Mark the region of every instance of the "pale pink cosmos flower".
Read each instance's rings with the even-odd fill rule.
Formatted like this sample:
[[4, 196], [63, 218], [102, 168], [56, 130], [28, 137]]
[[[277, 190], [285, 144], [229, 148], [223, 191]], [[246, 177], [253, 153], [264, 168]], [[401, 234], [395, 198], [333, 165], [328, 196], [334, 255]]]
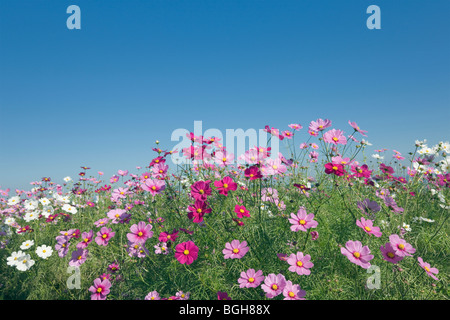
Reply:
[[341, 253], [344, 255], [353, 263], [360, 266], [365, 269], [368, 269], [371, 265], [369, 261], [375, 257], [372, 255], [370, 255], [370, 250], [367, 245], [363, 247], [360, 241], [351, 241], [351, 240], [347, 242], [345, 247], [341, 247]]
[[121, 176], [125, 176], [128, 175], [129, 171], [128, 173], [128, 170], [118, 170], [118, 174]]
[[345, 145], [347, 142], [346, 138], [344, 135], [342, 130], [336, 129], [331, 129], [325, 133], [323, 137], [325, 142], [330, 143], [335, 145], [340, 144], [341, 144]]
[[275, 159], [267, 158], [265, 163], [266, 169], [265, 175], [275, 175], [284, 173], [287, 171], [287, 167], [283, 164], [281, 159], [279, 158]]
[[241, 259], [249, 250], [249, 248], [246, 241], [240, 242], [240, 241], [236, 239], [232, 241], [225, 244], [225, 249], [221, 250], [224, 255], [224, 259]]
[[267, 201], [274, 202], [274, 200], [278, 199], [278, 193], [277, 189], [272, 188], [268, 187], [269, 188], [264, 188], [261, 193], [261, 200], [263, 201]]
[[408, 243], [403, 239], [401, 239], [397, 234], [393, 234], [389, 236], [389, 241], [391, 245], [395, 252], [395, 254], [401, 257], [408, 256], [412, 256], [413, 253], [415, 253], [416, 249], [412, 247], [412, 245]]
[[287, 281], [285, 286], [283, 290], [283, 294], [284, 298], [283, 300], [305, 300], [306, 291], [302, 290], [300, 286], [298, 284], [294, 284], [290, 281]]
[[291, 213], [291, 218], [288, 219], [291, 224], [290, 230], [295, 232], [299, 231], [303, 231], [305, 232], [309, 229], [312, 228], [316, 228], [318, 224], [318, 222], [314, 220], [314, 214], [310, 213], [310, 214], [307, 213], [305, 208], [304, 207], [300, 207], [297, 213], [298, 214]]
[[430, 264], [426, 262], [425, 263], [421, 257], [418, 257], [418, 260], [420, 267], [424, 269], [428, 275], [437, 281], [439, 281], [439, 279], [434, 275], [439, 273], [439, 270], [436, 268], [431, 268]]
[[150, 292], [145, 296], [144, 300], [159, 300], [161, 299], [158, 292], [156, 290], [151, 292]]
[[286, 285], [286, 280], [284, 276], [285, 275], [280, 274], [276, 275], [272, 273], [265, 277], [264, 282], [261, 286], [261, 287], [266, 293], [266, 297], [268, 298], [272, 298], [282, 293]]
[[234, 154], [223, 151], [219, 151], [215, 153], [214, 159], [215, 163], [219, 165], [220, 167], [224, 167], [233, 163], [234, 161]]
[[367, 131], [361, 130], [359, 126], [355, 123], [357, 122], [352, 122], [349, 120], [348, 122], [351, 127], [355, 129], [354, 130], [358, 132], [364, 136], [368, 136], [364, 133], [367, 133]]
[[245, 272], [241, 272], [240, 277], [238, 280], [239, 286], [241, 288], [255, 288], [259, 286], [264, 279], [264, 276], [262, 270], [255, 271], [254, 269], [249, 269]]
[[292, 253], [288, 258], [286, 261], [290, 264], [289, 271], [294, 272], [295, 272], [300, 275], [310, 275], [311, 271], [309, 269], [313, 267], [314, 265], [311, 261], [310, 263], [311, 258], [309, 254], [305, 255], [301, 252], [297, 252], [297, 254]]
[[290, 124], [287, 126], [297, 131], [303, 128], [300, 124]]
[[367, 234], [371, 234], [375, 236], [376, 237], [381, 237], [382, 233], [379, 227], [374, 227], [373, 225], [373, 221], [368, 219], [367, 220], [363, 217], [361, 217], [361, 219], [356, 221], [356, 225], [364, 230]]
[[111, 221], [111, 223], [116, 224], [118, 224], [121, 219], [127, 212], [125, 209], [112, 209], [114, 210], [110, 210], [107, 214], [107, 216]]

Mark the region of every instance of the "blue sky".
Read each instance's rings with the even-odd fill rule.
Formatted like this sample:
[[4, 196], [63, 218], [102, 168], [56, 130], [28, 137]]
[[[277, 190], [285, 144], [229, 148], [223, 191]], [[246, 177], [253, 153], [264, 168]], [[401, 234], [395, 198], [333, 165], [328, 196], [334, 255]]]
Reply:
[[[449, 1], [392, 1], [372, 0], [336, 1], [242, 0], [128, 1], [56, 0], [34, 1], [0, 1], [0, 187], [30, 189], [29, 182], [48, 176], [60, 184], [66, 175], [76, 177], [80, 166], [86, 165], [109, 176], [119, 169], [133, 170], [136, 166], [146, 166], [156, 154], [151, 150], [156, 139], [161, 141], [160, 147], [169, 149], [178, 142], [170, 142], [171, 133], [178, 128], [193, 130], [194, 120], [203, 120], [203, 128], [258, 129], [268, 125], [285, 129], [289, 123], [295, 122], [307, 127], [310, 121], [319, 118], [331, 118], [334, 127], [350, 132], [347, 120], [356, 121], [362, 129], [367, 130], [372, 149], [385, 148], [409, 152], [416, 139], [428, 139], [430, 144], [449, 139], [448, 121], [450, 114], [450, 27], [448, 23]], [[73, 3], [81, 8], [81, 30], [68, 30], [66, 8]], [[373, 3], [381, 8], [381, 30], [368, 30], [366, 8]], [[296, 143], [306, 140], [307, 134], [304, 128]]]

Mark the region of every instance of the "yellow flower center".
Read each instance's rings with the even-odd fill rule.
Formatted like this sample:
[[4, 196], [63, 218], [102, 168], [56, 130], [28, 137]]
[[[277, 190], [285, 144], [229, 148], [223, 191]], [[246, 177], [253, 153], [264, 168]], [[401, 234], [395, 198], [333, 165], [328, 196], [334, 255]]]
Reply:
[[189, 250], [186, 249], [186, 251], [185, 249], [183, 253], [186, 255], [190, 254], [189, 253]]
[[252, 283], [256, 280], [252, 277], [248, 279], [248, 282]]
[[360, 257], [360, 253], [358, 252], [354, 252], [353, 255], [355, 258], [359, 258]]
[[427, 272], [430, 272], [430, 269], [429, 268], [425, 266], [426, 267], [424, 267]]
[[237, 248], [235, 248], [235, 250], [234, 248], [232, 252], [236, 254], [239, 253], [239, 249]]
[[297, 266], [302, 267], [303, 265], [302, 261], [297, 261]]
[[388, 252], [387, 255], [389, 258], [394, 258], [395, 254], [391, 252]]
[[201, 213], [202, 211], [201, 207], [200, 209], [199, 207], [196, 211], [198, 212], [196, 213]]
[[103, 234], [102, 237], [103, 239], [107, 238], [107, 234]]
[[200, 189], [199, 192], [200, 194], [204, 194], [204, 190], [202, 189]]
[[227, 159], [224, 157], [222, 159], [223, 162], [226, 162]]
[[335, 166], [332, 167], [333, 170], [337, 170], [338, 168]]
[[406, 247], [402, 244], [399, 244], [398, 247], [401, 251], [402, 250]]
[[332, 140], [336, 142], [338, 141], [338, 138], [337, 137], [333, 137]]
[[295, 293], [291, 291], [289, 291], [288, 295], [290, 296], [288, 297], [292, 297], [291, 298], [295, 296]]
[[141, 237], [143, 234], [142, 232], [139, 232], [138, 235], [139, 236]]
[[275, 165], [273, 165], [273, 169], [277, 170], [275, 169], [279, 168]]
[[97, 288], [97, 292], [100, 293], [102, 292], [102, 288], [98, 287], [100, 288]]
[[243, 209], [238, 210], [241, 212], [239, 213], [244, 213], [246, 211]]
[[86, 238], [85, 237], [84, 242], [88, 242], [89, 240], [90, 239]]
[[151, 188], [152, 190], [156, 190], [156, 186], [152, 186]]
[[228, 188], [228, 184], [223, 184], [223, 186], [224, 188]]
[[371, 228], [367, 226], [366, 225], [365, 230], [368, 232], [372, 231], [371, 230]]
[[275, 284], [273, 284], [271, 288], [274, 290], [277, 290], [278, 288], [279, 287]]
[[306, 221], [302, 219], [303, 220], [301, 220], [298, 222], [302, 225], [305, 225], [306, 223]]

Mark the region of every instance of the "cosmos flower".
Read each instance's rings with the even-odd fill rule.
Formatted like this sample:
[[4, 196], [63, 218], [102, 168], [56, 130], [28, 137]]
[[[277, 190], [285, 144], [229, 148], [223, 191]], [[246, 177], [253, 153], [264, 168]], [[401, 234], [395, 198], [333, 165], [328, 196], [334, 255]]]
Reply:
[[370, 249], [366, 246], [362, 246], [361, 242], [357, 241], [351, 241], [351, 240], [346, 243], [345, 247], [341, 247], [341, 253], [344, 255], [353, 263], [360, 266], [365, 269], [368, 269], [371, 265], [369, 261], [375, 257], [372, 255], [370, 255]]
[[199, 248], [197, 247], [193, 241], [188, 241], [178, 244], [175, 248], [175, 258], [182, 264], [186, 264], [188, 265], [193, 263], [198, 257]]
[[249, 250], [249, 248], [246, 241], [240, 242], [240, 241], [235, 239], [235, 240], [225, 243], [225, 248], [221, 251], [224, 255], [224, 259], [241, 259]]

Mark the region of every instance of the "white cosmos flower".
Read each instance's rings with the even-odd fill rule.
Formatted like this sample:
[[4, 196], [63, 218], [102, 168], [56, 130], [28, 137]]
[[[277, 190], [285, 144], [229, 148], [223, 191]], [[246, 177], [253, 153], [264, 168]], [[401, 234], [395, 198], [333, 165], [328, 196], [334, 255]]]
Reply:
[[38, 201], [31, 199], [29, 199], [25, 201], [24, 205], [25, 209], [26, 209], [30, 211], [34, 210], [38, 208]]
[[50, 200], [44, 197], [45, 198], [42, 198], [38, 201], [44, 206], [46, 206], [50, 204]]
[[53, 250], [50, 246], [44, 245], [43, 245], [36, 248], [36, 253], [40, 258], [45, 259], [46, 259], [52, 255], [53, 251]]
[[62, 210], [67, 211], [65, 212], [75, 214], [77, 213], [77, 209], [73, 206], [70, 206], [72, 205], [66, 203], [66, 204], [63, 205]]
[[444, 172], [450, 172], [450, 156], [447, 156], [445, 159], [440, 161], [440, 167], [443, 173]]
[[23, 218], [26, 222], [29, 222], [35, 220], [39, 218], [39, 212], [37, 211], [30, 211], [32, 212], [27, 212]]
[[25, 250], [29, 249], [30, 248], [34, 245], [34, 240], [28, 240], [26, 241], [25, 241], [21, 244], [20, 249]]
[[63, 179], [66, 183], [67, 182], [73, 181], [72, 180], [70, 176], [68, 176]]
[[15, 205], [20, 203], [20, 197], [18, 196], [13, 196], [15, 197], [11, 197], [8, 201], [7, 204], [10, 206]]
[[405, 223], [403, 223], [403, 227], [406, 231], [410, 232], [412, 230], [410, 226], [411, 225], [409, 225]]
[[28, 254], [25, 254], [25, 255], [21, 257], [16, 266], [17, 269], [21, 271], [26, 271], [29, 269], [34, 265], [35, 261], [30, 258], [32, 257]]
[[9, 217], [5, 219], [5, 224], [9, 226], [15, 223], [15, 219], [13, 217]]
[[25, 254], [25, 253], [21, 251], [16, 251], [18, 252], [12, 252], [10, 256], [7, 259], [7, 265], [12, 266], [16, 266], [19, 261]]
[[42, 214], [47, 218], [52, 214], [53, 214], [54, 210], [53, 207], [49, 206], [44, 206], [42, 210]]
[[426, 146], [426, 144], [427, 140], [425, 139], [422, 141], [417, 140], [416, 139], [415, 144], [417, 147], [422, 147]]

